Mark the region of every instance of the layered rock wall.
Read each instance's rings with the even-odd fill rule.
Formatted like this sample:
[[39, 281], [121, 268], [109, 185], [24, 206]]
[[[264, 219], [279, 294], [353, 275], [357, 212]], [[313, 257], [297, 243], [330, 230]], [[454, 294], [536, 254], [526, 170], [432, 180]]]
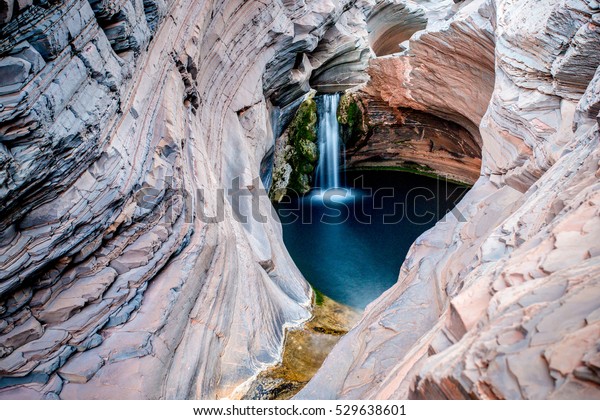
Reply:
[[[273, 145], [271, 102], [283, 108], [294, 103], [307, 91], [300, 57], [315, 51], [321, 38], [353, 7], [354, 1], [275, 2], [163, 0], [2, 2], [0, 52], [0, 398], [210, 398], [230, 396], [245, 381], [280, 357], [284, 327], [308, 319], [311, 290], [284, 250], [280, 229], [258, 178], [261, 159]], [[251, 217], [253, 196], [265, 218]]]
[[[411, 168], [471, 184], [477, 181], [481, 167], [481, 137], [478, 127], [490, 100], [494, 85], [494, 20], [493, 10], [482, 9], [475, 13], [470, 12], [475, 6], [470, 4], [458, 9], [445, 2], [434, 4], [424, 1], [419, 3], [405, 2], [381, 2], [373, 9], [367, 23], [371, 26], [376, 25], [369, 33], [378, 57], [370, 61], [368, 72], [371, 78], [367, 84], [354, 90], [352, 96], [363, 111], [364, 127], [358, 141], [347, 144], [347, 168]], [[417, 32], [411, 39], [409, 51], [405, 42], [397, 49], [397, 38], [405, 39], [428, 24], [429, 30]], [[382, 30], [381, 41], [377, 37]]]
[[391, 106], [378, 96], [372, 96], [363, 92], [358, 92], [347, 95], [352, 106], [359, 110], [352, 127], [343, 121], [350, 119], [346, 113], [341, 113], [342, 133], [345, 141], [345, 169], [357, 169], [413, 170], [421, 173], [430, 174], [473, 185], [479, 177], [481, 166], [481, 146], [467, 129], [456, 123], [416, 109]]
[[[367, 309], [359, 325], [343, 338], [298, 398], [476, 398], [481, 399], [600, 398], [600, 381], [598, 360], [600, 349], [598, 271], [599, 267], [597, 242], [600, 219], [598, 200], [598, 143], [598, 64], [589, 51], [599, 51], [597, 18], [599, 10], [596, 1], [558, 0], [554, 1], [502, 0], [466, 2], [451, 20], [413, 37], [402, 66], [394, 58], [378, 59], [372, 67], [389, 67], [386, 78], [372, 78], [388, 101], [442, 115], [473, 130], [479, 125], [484, 157], [480, 179], [451, 214], [415, 242], [402, 268], [398, 283]], [[474, 73], [456, 65], [456, 57], [487, 64], [495, 52], [495, 79], [483, 85], [472, 83]], [[439, 62], [423, 47], [427, 45], [467, 49], [478, 45], [481, 51], [447, 55]], [[483, 106], [483, 95], [494, 88], [489, 106]], [[479, 39], [477, 43], [462, 43], [466, 39]], [[486, 64], [486, 74], [493, 75]]]
[[[311, 86], [336, 90], [362, 83], [371, 48], [391, 27], [375, 13], [384, 2], [395, 11], [407, 10], [408, 2], [364, 0], [306, 1], [181, 0], [25, 1], [0, 0], [0, 373], [0, 398], [215, 398], [243, 396], [245, 382], [280, 357], [284, 328], [308, 319], [311, 291], [283, 247], [280, 228], [259, 180], [259, 167], [269, 173], [268, 154]], [[418, 15], [428, 19], [427, 30], [413, 35], [407, 52], [371, 60], [369, 83], [358, 92], [376, 105], [369, 112], [391, 120], [385, 137], [416, 131], [407, 144], [411, 159], [435, 156], [440, 171], [445, 167], [474, 181], [481, 146], [482, 175], [454, 212], [416, 242], [402, 268], [398, 284], [368, 308], [360, 324], [343, 339], [299, 397], [338, 398], [598, 398], [598, 231], [600, 224], [597, 188], [599, 133], [598, 2], [589, 0], [473, 0], [458, 3], [422, 0]], [[443, 128], [435, 144], [421, 142], [424, 131]], [[372, 155], [383, 154], [384, 137], [374, 137]], [[390, 151], [390, 160], [409, 160], [402, 152]], [[250, 217], [256, 205], [265, 217]]]

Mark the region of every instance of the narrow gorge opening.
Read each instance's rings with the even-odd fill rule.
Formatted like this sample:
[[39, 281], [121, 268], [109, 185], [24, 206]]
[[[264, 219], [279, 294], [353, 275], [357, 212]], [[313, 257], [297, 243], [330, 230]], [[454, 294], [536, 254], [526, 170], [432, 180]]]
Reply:
[[[273, 179], [268, 172], [262, 181], [272, 185], [271, 196], [282, 226], [284, 243], [293, 260], [315, 292], [312, 319], [301, 327], [287, 332], [281, 362], [261, 372], [244, 393], [244, 399], [289, 399], [300, 391], [318, 370], [333, 347], [358, 321], [363, 310], [397, 282], [400, 269], [411, 246], [421, 234], [432, 227], [459, 202], [469, 188], [467, 184], [459, 183], [436, 175], [425, 165], [409, 162], [403, 165], [355, 167], [346, 158], [347, 145], [355, 152], [362, 112], [358, 104], [349, 100], [347, 95], [338, 92], [311, 95], [301, 104], [289, 127], [282, 135], [283, 143], [265, 159], [274, 160]], [[412, 127], [416, 134], [423, 141], [426, 132]], [[282, 155], [287, 164], [282, 166]], [[280, 188], [284, 179], [286, 188]]]
[[[469, 399], [600, 400], [600, 247], [600, 2], [595, 0], [534, 1], [530, 0], [0, 0], [0, 400], [31, 399], [222, 400], [215, 409], [231, 409], [231, 399]], [[34, 404], [26, 413], [54, 419], [62, 409]]]
[[310, 191], [303, 195], [292, 190], [275, 206], [283, 227], [285, 244], [293, 259], [313, 288], [339, 303], [362, 310], [397, 281], [399, 270], [410, 247], [421, 234], [430, 228], [458, 203], [468, 188], [465, 184], [459, 184], [440, 177], [423, 175], [409, 166], [396, 168], [376, 167], [369, 169], [345, 167], [345, 146], [342, 142], [338, 111], [340, 100], [340, 93], [318, 95], [315, 99], [317, 107], [317, 134], [318, 158]]

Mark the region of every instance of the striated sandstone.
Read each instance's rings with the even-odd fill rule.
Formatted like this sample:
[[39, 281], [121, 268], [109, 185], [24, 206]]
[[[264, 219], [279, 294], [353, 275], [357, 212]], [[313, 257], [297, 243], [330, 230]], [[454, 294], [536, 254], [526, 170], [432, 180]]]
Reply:
[[[359, 324], [342, 339], [298, 398], [599, 398], [600, 392], [598, 268], [599, 76], [598, 2], [579, 0], [475, 0], [462, 2], [349, 0], [260, 2], [236, 0], [52, 0], [43, 2], [0, 0], [0, 335], [0, 398], [223, 398], [247, 388], [247, 380], [279, 360], [286, 327], [308, 320], [311, 291], [282, 245], [281, 227], [268, 211], [263, 222], [240, 217], [251, 213], [251, 202], [217, 191], [237, 184], [245, 197], [255, 195], [262, 209], [270, 209], [269, 199], [260, 193], [260, 174], [268, 185], [274, 146], [312, 85], [322, 91], [354, 89], [372, 126], [369, 139], [352, 150], [354, 161], [385, 158], [394, 164], [415, 162], [464, 181], [478, 181], [452, 214], [416, 241], [401, 270], [398, 284], [369, 306]], [[389, 148], [390, 136], [402, 144]]]
[[[595, 36], [598, 2], [567, 0], [542, 2], [523, 0], [468, 1], [448, 20], [434, 24], [411, 38], [407, 58], [379, 57], [371, 68], [371, 95], [384, 98], [389, 104], [424, 110], [460, 123], [482, 141], [482, 175], [454, 211], [415, 242], [401, 270], [398, 283], [367, 308], [361, 322], [339, 342], [311, 382], [296, 397], [301, 398], [547, 399], [600, 398], [597, 362], [599, 350], [598, 319], [599, 302], [597, 229], [600, 224], [598, 202], [598, 82], [596, 57], [585, 59], [588, 51], [600, 49]], [[428, 46], [457, 49], [469, 37], [480, 50], [465, 57], [456, 51], [445, 63], [436, 61]], [[433, 83], [435, 75], [453, 74], [457, 57], [479, 60], [470, 73], [459, 72], [440, 83]], [[490, 65], [495, 54], [495, 71]], [[434, 85], [439, 95], [432, 95]]]
[[[307, 90], [313, 67], [322, 81], [354, 84], [364, 81], [360, 72], [366, 65], [365, 31], [353, 36], [362, 15], [351, 1], [309, 1], [300, 8], [293, 2], [200, 1], [186, 0], [71, 0], [62, 2], [3, 2], [0, 18], [0, 378], [0, 398], [210, 398], [230, 396], [239, 385], [280, 358], [284, 328], [308, 319], [311, 290], [284, 249], [280, 227], [269, 212], [270, 202], [266, 196], [257, 196], [267, 218], [238, 223], [234, 197], [219, 198], [218, 190], [237, 184], [248, 194], [259, 194], [259, 164], [274, 143], [272, 112], [276, 108], [284, 126]], [[250, 214], [250, 201], [241, 199], [241, 214]]]
[[481, 165], [481, 148], [469, 131], [454, 122], [442, 119], [432, 114], [408, 108], [392, 107], [380, 99], [360, 93], [350, 95], [361, 110], [362, 128], [353, 130], [359, 132], [352, 134], [345, 145], [346, 154], [344, 163], [346, 168], [365, 168], [408, 169], [434, 173], [439, 176], [465, 183], [474, 184], [479, 177]]
[[[364, 111], [366, 130], [358, 143], [348, 145], [347, 167], [415, 167], [444, 177], [471, 184], [477, 182], [481, 166], [481, 135], [478, 129], [491, 97], [494, 84], [494, 11], [478, 2], [469, 4], [456, 11], [451, 8], [450, 3], [434, 4], [430, 2], [381, 2], [374, 10], [369, 21], [371, 25], [378, 23], [380, 29], [374, 28], [370, 33], [375, 51], [379, 50], [377, 59], [371, 60], [368, 70], [371, 79], [366, 85], [356, 89], [353, 95]], [[400, 50], [392, 46], [400, 39], [406, 40], [415, 32], [408, 51], [404, 41]], [[380, 41], [372, 38], [378, 36], [378, 31], [383, 31]], [[435, 20], [446, 15], [452, 16], [446, 20]], [[421, 31], [428, 24], [432, 30]]]

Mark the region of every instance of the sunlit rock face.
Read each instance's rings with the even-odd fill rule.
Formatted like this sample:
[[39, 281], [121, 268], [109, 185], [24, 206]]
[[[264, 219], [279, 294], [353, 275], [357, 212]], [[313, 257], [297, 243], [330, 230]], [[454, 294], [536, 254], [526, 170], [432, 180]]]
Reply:
[[[599, 356], [600, 352], [600, 264], [597, 240], [600, 230], [599, 160], [599, 84], [598, 55], [588, 51], [600, 51], [599, 5], [597, 1], [476, 0], [462, 3], [450, 19], [433, 25], [412, 37], [406, 58], [387, 57], [375, 59], [370, 68], [372, 92], [390, 103], [443, 115], [474, 132], [479, 127], [482, 150], [481, 177], [452, 214], [417, 240], [402, 267], [397, 285], [368, 307], [359, 325], [339, 342], [321, 369], [297, 398], [482, 398], [600, 398]], [[455, 51], [437, 58], [427, 45]]]
[[[286, 252], [267, 197], [260, 194], [259, 165], [274, 143], [271, 116], [275, 107], [284, 121], [309, 89], [309, 79], [353, 79], [354, 70], [364, 69], [370, 53], [365, 30], [351, 37], [361, 13], [350, 0], [294, 2], [158, 0], [70, 1], [3, 1], [0, 17], [0, 342], [0, 398], [212, 398], [235, 396], [235, 389], [280, 356], [284, 326], [297, 324], [309, 318], [311, 291]], [[250, 195], [256, 196], [265, 218], [242, 217], [251, 214]], [[241, 192], [240, 207], [236, 197], [219, 191], [233, 186]], [[351, 84], [366, 80], [362, 72]]]

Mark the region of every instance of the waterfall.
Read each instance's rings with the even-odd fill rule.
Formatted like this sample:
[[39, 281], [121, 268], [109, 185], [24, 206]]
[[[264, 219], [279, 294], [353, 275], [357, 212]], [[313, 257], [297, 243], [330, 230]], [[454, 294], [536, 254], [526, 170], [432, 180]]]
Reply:
[[333, 188], [336, 189], [340, 187], [339, 171], [340, 169], [340, 133], [339, 124], [337, 120], [337, 111], [340, 99], [340, 93], [323, 95], [317, 98], [318, 110], [318, 130], [319, 158], [316, 175], [316, 187], [324, 190]]

